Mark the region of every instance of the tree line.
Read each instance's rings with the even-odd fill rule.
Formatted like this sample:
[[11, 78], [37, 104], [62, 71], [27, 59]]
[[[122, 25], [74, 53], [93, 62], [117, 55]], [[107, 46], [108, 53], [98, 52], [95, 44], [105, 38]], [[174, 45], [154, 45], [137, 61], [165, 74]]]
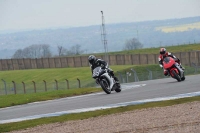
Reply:
[[68, 56], [79, 55], [84, 53], [84, 50], [81, 50], [81, 46], [77, 44], [78, 45], [73, 46], [69, 49], [64, 48], [63, 46], [59, 46], [59, 44], [57, 47], [58, 55], [53, 55], [50, 49], [50, 45], [48, 44], [35, 44], [28, 46], [23, 49], [19, 49], [13, 54], [12, 58], [45, 58], [61, 56]]
[[[50, 45], [48, 44], [34, 44], [29, 46], [23, 49], [19, 49], [13, 54], [12, 58], [44, 58], [55, 57], [60, 56], [58, 57], [65, 56], [69, 56], [80, 55], [84, 53], [84, 50], [81, 49], [81, 45], [77, 44], [76, 45], [71, 47], [70, 49], [66, 49], [66, 48], [60, 45], [57, 46], [57, 50], [58, 54], [54, 56], [50, 50]], [[124, 50], [131, 50], [143, 48], [143, 44], [141, 44], [139, 40], [135, 38], [134, 38], [127, 40], [124, 45]]]

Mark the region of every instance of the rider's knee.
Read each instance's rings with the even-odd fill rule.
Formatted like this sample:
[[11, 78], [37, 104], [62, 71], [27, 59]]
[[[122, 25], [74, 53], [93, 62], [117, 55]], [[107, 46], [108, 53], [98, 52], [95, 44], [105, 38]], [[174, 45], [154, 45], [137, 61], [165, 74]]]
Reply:
[[164, 71], [164, 75], [167, 76], [168, 74], [168, 72], [166, 71]]

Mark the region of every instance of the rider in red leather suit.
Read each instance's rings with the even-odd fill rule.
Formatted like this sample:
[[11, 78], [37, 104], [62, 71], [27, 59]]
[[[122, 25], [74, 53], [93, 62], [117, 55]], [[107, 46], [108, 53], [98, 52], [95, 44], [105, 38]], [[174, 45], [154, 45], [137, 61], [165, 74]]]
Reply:
[[166, 51], [166, 48], [161, 48], [160, 50], [160, 54], [158, 59], [160, 67], [164, 70], [164, 75], [167, 76], [168, 75], [168, 71], [167, 70], [163, 68], [163, 59], [168, 56], [169, 56], [175, 59], [175, 60], [180, 66], [184, 71], [184, 67], [182, 67], [179, 59], [175, 56], [169, 52]]

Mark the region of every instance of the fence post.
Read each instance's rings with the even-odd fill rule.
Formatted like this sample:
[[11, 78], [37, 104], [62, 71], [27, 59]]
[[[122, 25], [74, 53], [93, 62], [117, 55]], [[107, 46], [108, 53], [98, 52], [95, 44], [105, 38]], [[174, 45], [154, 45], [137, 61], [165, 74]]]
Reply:
[[192, 61], [191, 66], [194, 67], [195, 71], [194, 74], [198, 73], [197, 72], [198, 66], [194, 63]]
[[69, 90], [69, 81], [66, 79], [65, 79], [67, 83], [67, 87]]
[[45, 91], [47, 91], [46, 82], [44, 79], [43, 81], [45, 85]]
[[36, 85], [34, 81], [32, 81], [34, 85], [34, 90], [36, 94]]
[[12, 81], [14, 86], [14, 91], [16, 95], [16, 85], [14, 81]]
[[1, 79], [4, 83], [5, 94], [7, 95], [7, 94], [6, 81], [2, 79]]
[[117, 72], [119, 76], [119, 79], [121, 79], [121, 83], [123, 83], [123, 79], [121, 74], [118, 70]]
[[131, 76], [131, 72], [128, 72], [127, 70], [126, 74], [127, 84], [129, 81], [129, 76]]
[[137, 74], [137, 72], [132, 68], [131, 67], [131, 72], [132, 70], [134, 74], [134, 78], [135, 82], [139, 81]]
[[80, 78], [79, 80], [77, 77], [78, 83], [78, 87], [81, 88]]
[[124, 82], [128, 83], [128, 81], [127, 72], [125, 70], [125, 75], [126, 81]]
[[26, 93], [25, 84], [22, 80], [22, 82], [24, 91], [24, 95]]
[[152, 71], [150, 71], [147, 67], [146, 69], [149, 73], [148, 79], [151, 80], [152, 80]]
[[57, 80], [55, 80], [56, 84], [56, 88], [58, 91], [58, 84]]

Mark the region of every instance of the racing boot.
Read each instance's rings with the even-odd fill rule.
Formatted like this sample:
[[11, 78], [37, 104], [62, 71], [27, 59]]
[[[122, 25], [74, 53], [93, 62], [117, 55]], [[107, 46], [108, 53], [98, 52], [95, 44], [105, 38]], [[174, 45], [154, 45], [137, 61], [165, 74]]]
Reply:
[[166, 70], [164, 70], [164, 75], [166, 76], [170, 76], [168, 71]]
[[117, 77], [113, 76], [115, 81], [115, 83], [119, 83], [119, 81]]

